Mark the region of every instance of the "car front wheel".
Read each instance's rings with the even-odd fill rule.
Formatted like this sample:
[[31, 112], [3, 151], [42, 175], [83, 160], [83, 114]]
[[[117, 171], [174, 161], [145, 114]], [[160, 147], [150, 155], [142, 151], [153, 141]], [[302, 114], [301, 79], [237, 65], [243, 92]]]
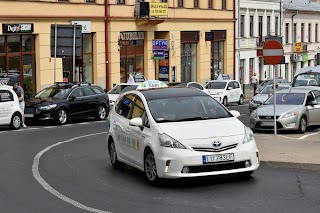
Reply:
[[14, 113], [11, 119], [10, 127], [11, 129], [16, 130], [20, 128], [22, 123], [22, 116], [20, 114], [16, 113]]
[[97, 114], [96, 117], [97, 120], [104, 120], [107, 116], [107, 110], [105, 106], [104, 105], [100, 105], [98, 108]]
[[156, 162], [153, 154], [152, 151], [149, 151], [145, 154], [144, 165], [145, 174], [150, 184], [155, 184], [159, 183], [159, 178], [157, 172]]
[[243, 100], [244, 102], [243, 96], [241, 95], [238, 102], [238, 105], [243, 105]]
[[226, 105], [228, 104], [227, 97], [224, 97], [223, 100], [223, 102], [222, 102], [224, 106], [228, 106]]
[[122, 162], [118, 161], [117, 154], [115, 146], [114, 141], [112, 140], [109, 145], [109, 151], [110, 161], [113, 167], [113, 168], [118, 169], [123, 167], [125, 165]]
[[66, 110], [63, 108], [59, 109], [59, 110], [57, 114], [57, 118], [56, 119], [57, 123], [62, 125], [66, 124], [67, 120], [68, 120], [68, 116]]
[[300, 121], [299, 126], [298, 132], [302, 134], [305, 133], [307, 126], [307, 121], [305, 116], [303, 116]]

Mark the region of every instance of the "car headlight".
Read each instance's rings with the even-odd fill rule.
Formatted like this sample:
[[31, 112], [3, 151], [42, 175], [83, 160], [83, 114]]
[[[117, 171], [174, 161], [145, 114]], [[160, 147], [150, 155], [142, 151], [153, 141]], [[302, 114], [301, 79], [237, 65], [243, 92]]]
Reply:
[[251, 113], [250, 117], [253, 118], [258, 118], [257, 114], [257, 110], [255, 110]]
[[39, 107], [40, 110], [50, 110], [55, 108], [56, 106], [57, 108], [57, 104], [52, 104], [48, 105]]
[[286, 118], [298, 116], [299, 113], [297, 112], [290, 112], [285, 114], [281, 117], [283, 118]]
[[184, 146], [179, 142], [166, 134], [159, 134], [160, 146], [171, 148], [186, 149], [186, 147]]
[[243, 144], [250, 142], [254, 140], [254, 134], [252, 130], [250, 128], [246, 127], [245, 128], [245, 132], [243, 142]]
[[252, 99], [249, 101], [252, 103], [254, 103], [254, 100]]

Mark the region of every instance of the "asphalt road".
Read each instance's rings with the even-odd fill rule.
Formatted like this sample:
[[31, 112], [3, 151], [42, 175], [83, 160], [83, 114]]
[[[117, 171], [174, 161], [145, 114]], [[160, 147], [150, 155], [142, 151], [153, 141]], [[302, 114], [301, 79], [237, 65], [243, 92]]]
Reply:
[[299, 212], [318, 213], [320, 208], [320, 171], [301, 170], [282, 168], [260, 167], [250, 179], [238, 180], [232, 177], [228, 177], [166, 181], [160, 188], [148, 185], [142, 173], [132, 168], [127, 167], [123, 170], [115, 170], [111, 167], [107, 153], [106, 138], [107, 122], [85, 122], [79, 123], [75, 122], [67, 126], [42, 126], [30, 127], [17, 131], [0, 130], [0, 212], [10, 213], [33, 212], [49, 213], [106, 212], [154, 212], [227, 212], [288, 212], [292, 213]]

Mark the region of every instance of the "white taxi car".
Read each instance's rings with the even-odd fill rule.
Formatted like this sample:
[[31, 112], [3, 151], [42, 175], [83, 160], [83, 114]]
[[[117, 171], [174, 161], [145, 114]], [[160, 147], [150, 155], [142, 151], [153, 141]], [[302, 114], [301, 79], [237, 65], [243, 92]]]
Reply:
[[242, 106], [244, 100], [244, 96], [239, 82], [235, 80], [210, 80], [205, 86], [205, 87], [208, 91], [210, 95], [225, 106], [229, 103], [237, 103]]
[[9, 125], [11, 129], [15, 130], [20, 128], [22, 123], [22, 112], [19, 106], [19, 103], [18, 98], [16, 94], [12, 88], [12, 86], [2, 85], [0, 83], [0, 124], [1, 126], [5, 125]]
[[139, 83], [121, 83], [116, 85], [107, 93], [109, 98], [109, 102], [111, 107], [113, 106], [115, 102], [118, 98], [120, 94], [126, 91], [133, 90], [137, 89], [137, 88], [139, 85]]
[[174, 178], [205, 176], [236, 173], [242, 176], [250, 176], [259, 166], [259, 153], [252, 131], [236, 118], [241, 114], [236, 111], [230, 111], [207, 94], [195, 88], [159, 88], [129, 91], [120, 95], [109, 115], [110, 129], [107, 137], [108, 149], [111, 163], [114, 168], [121, 168], [125, 163], [145, 172], [147, 179], [152, 183], [156, 183], [162, 178]]

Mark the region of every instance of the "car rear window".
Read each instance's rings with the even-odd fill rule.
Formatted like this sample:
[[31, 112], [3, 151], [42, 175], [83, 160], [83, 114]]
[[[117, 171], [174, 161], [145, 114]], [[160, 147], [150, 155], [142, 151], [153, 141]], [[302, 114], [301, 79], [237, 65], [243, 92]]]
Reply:
[[98, 87], [92, 87], [93, 91], [97, 94], [101, 94], [105, 93], [103, 89]]

